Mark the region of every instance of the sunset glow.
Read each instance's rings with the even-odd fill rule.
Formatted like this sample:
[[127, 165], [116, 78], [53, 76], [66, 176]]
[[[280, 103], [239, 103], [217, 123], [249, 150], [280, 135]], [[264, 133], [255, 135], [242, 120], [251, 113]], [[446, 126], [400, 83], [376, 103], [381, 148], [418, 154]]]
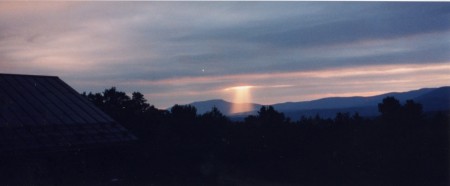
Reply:
[[450, 7], [449, 3], [375, 3], [353, 2], [344, 3], [288, 2], [197, 2], [21, 2], [0, 2], [0, 73], [45, 75], [58, 76], [80, 92], [99, 92], [113, 86], [128, 93], [138, 91], [144, 94], [151, 104], [159, 108], [168, 108], [176, 104], [188, 104], [200, 100], [221, 99], [245, 104], [232, 109], [236, 112], [246, 111], [249, 102], [267, 105], [284, 102], [306, 101], [331, 96], [364, 96], [395, 91], [399, 92], [416, 89], [448, 86], [450, 81], [450, 26], [447, 20]]
[[232, 105], [230, 113], [239, 113], [251, 111], [253, 109], [251, 104], [252, 100], [251, 89], [253, 86], [235, 86], [237, 87], [233, 87], [225, 89], [225, 90], [229, 91], [233, 91], [234, 93], [233, 99], [233, 103], [238, 103], [233, 105]]

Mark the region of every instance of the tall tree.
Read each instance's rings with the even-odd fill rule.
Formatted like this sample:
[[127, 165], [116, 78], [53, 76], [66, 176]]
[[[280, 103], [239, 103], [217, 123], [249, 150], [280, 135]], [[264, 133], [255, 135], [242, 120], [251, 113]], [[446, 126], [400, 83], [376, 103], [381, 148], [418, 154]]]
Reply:
[[381, 114], [382, 118], [388, 121], [391, 121], [399, 118], [401, 114], [401, 105], [399, 101], [395, 98], [390, 96], [385, 98], [384, 98], [382, 102], [378, 104], [378, 109]]
[[130, 106], [132, 110], [136, 113], [143, 113], [147, 111], [147, 110], [151, 108], [150, 104], [146, 102], [148, 101], [144, 98], [144, 95], [139, 92], [133, 92], [132, 94], [132, 98], [131, 98], [129, 106]]
[[273, 106], [262, 106], [258, 112], [258, 118], [263, 125], [273, 125], [280, 124], [284, 123], [289, 122], [289, 119], [285, 117], [286, 116], [282, 113], [275, 110]]

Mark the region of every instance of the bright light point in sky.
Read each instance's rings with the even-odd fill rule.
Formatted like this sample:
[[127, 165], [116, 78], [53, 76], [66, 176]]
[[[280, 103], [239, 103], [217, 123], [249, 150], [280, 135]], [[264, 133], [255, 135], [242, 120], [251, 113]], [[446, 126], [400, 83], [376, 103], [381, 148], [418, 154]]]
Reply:
[[231, 87], [224, 90], [228, 91], [230, 90], [234, 91], [233, 102], [234, 103], [231, 108], [231, 113], [238, 113], [247, 112], [253, 110], [251, 102], [252, 100], [251, 92], [251, 88], [253, 88], [253, 86], [237, 86], [235, 87]]

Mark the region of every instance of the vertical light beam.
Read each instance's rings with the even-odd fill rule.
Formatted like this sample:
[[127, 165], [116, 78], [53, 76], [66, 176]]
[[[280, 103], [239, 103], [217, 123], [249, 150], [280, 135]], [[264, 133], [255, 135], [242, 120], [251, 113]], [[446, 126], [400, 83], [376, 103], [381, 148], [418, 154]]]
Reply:
[[247, 112], [253, 110], [251, 102], [252, 97], [251, 94], [251, 90], [252, 86], [238, 86], [236, 87], [232, 87], [225, 90], [233, 90], [234, 92], [233, 104], [231, 108], [230, 113], [234, 114], [236, 113]]

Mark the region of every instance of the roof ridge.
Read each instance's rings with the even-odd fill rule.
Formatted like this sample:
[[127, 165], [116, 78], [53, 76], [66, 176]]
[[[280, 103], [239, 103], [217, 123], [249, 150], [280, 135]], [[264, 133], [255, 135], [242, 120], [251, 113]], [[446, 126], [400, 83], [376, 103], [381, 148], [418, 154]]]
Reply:
[[38, 75], [22, 74], [18, 74], [4, 73], [0, 73], [0, 76], [6, 76], [4, 75], [9, 76], [21, 76], [36, 77], [48, 77], [55, 78], [59, 78], [58, 76], [48, 75]]

